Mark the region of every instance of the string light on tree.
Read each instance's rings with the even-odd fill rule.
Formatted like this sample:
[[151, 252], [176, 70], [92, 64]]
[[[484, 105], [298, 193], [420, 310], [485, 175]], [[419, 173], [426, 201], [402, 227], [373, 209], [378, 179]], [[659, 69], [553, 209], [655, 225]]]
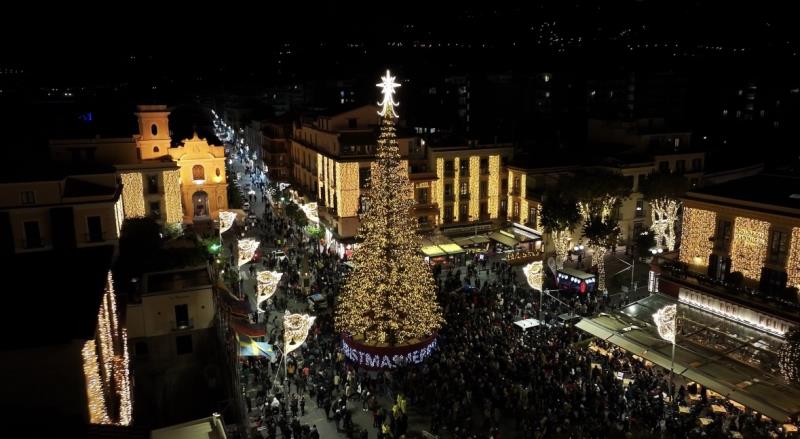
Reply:
[[781, 373], [788, 382], [797, 384], [800, 383], [800, 328], [795, 327], [789, 330], [785, 335], [786, 339], [784, 344], [780, 349], [778, 353], [778, 363]]
[[435, 285], [429, 265], [418, 254], [419, 245], [416, 233], [417, 226], [411, 214], [414, 203], [407, 173], [403, 172], [395, 131], [395, 103], [391, 96], [396, 85], [388, 70], [383, 83], [377, 85], [383, 88], [382, 122], [375, 162], [373, 162], [369, 190], [366, 195], [367, 208], [361, 218], [361, 232], [362, 244], [354, 251], [352, 260], [354, 268], [344, 285], [336, 311], [335, 320], [336, 328], [343, 333], [371, 344], [386, 343], [397, 345], [434, 334], [440, 327], [443, 321], [435, 295]]

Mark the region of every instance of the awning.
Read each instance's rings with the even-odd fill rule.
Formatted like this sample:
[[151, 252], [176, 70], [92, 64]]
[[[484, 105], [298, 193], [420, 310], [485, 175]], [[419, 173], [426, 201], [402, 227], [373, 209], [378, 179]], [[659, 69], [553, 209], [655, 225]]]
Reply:
[[489, 236], [489, 238], [509, 247], [515, 248], [519, 243], [519, 242], [513, 238], [499, 232], [492, 232]]
[[514, 324], [522, 328], [523, 330], [538, 326], [540, 325], [540, 321], [536, 319], [530, 318], [528, 319], [522, 320], [514, 322]]
[[446, 255], [447, 253], [439, 247], [435, 245], [428, 245], [421, 248], [422, 253], [429, 257], [435, 257], [439, 256]]
[[230, 324], [231, 328], [239, 335], [247, 336], [252, 338], [255, 337], [262, 337], [266, 335], [266, 325], [255, 325], [248, 322], [242, 319], [231, 319]]

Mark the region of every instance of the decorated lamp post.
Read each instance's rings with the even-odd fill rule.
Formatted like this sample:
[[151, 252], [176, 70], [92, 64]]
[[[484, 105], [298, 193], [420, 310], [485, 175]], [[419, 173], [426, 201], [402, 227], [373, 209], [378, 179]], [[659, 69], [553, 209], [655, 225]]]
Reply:
[[677, 305], [674, 304], [663, 307], [653, 314], [653, 319], [657, 328], [660, 337], [663, 339], [672, 343], [671, 355], [670, 374], [669, 386], [670, 390], [670, 400], [674, 399], [673, 378], [675, 348], [675, 338], [677, 330]]

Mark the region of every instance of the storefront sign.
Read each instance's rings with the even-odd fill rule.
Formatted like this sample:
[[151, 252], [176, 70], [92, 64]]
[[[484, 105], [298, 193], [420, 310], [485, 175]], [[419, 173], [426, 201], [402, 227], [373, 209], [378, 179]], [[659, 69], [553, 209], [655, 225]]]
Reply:
[[732, 320], [778, 336], [783, 337], [786, 331], [795, 326], [793, 323], [761, 312], [742, 305], [720, 299], [716, 297], [700, 293], [696, 291], [684, 288], [679, 288], [679, 302], [684, 303]]

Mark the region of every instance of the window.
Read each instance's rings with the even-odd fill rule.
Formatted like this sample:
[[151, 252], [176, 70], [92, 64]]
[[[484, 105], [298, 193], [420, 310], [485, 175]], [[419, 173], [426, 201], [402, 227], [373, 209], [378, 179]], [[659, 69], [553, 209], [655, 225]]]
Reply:
[[460, 162], [460, 175], [463, 176], [468, 176], [469, 174], [469, 160], [467, 159], [461, 159]]
[[158, 181], [158, 176], [156, 175], [148, 175], [148, 193], [151, 194], [158, 194], [159, 192]]
[[636, 186], [638, 191], [641, 191], [643, 182], [645, 177], [645, 174], [638, 174], [636, 178]]
[[21, 203], [21, 204], [25, 205], [34, 204], [36, 203], [34, 191], [24, 191], [20, 193]]
[[501, 183], [502, 193], [507, 193], [508, 191], [508, 179], [503, 178]]
[[460, 182], [460, 189], [459, 194], [463, 197], [469, 195], [468, 190], [468, 183], [466, 182]]
[[517, 195], [520, 193], [520, 177], [516, 175], [513, 179], [512, 194]]
[[484, 218], [488, 217], [489, 213], [488, 212], [488, 203], [484, 201], [485, 202], [480, 202], [479, 207], [479, 215], [483, 218]]
[[773, 230], [770, 235], [770, 242], [768, 254], [768, 262], [774, 264], [782, 264], [786, 259], [788, 244], [788, 233], [781, 231]]
[[692, 159], [692, 172], [700, 172], [702, 169], [702, 160], [699, 158], [694, 158], [696, 159]]
[[454, 164], [453, 160], [445, 160], [444, 163], [444, 167], [445, 177], [453, 177], [454, 175]]
[[512, 217], [517, 218], [519, 217], [520, 205], [519, 201], [515, 201], [513, 204], [512, 209]]
[[691, 178], [690, 180], [690, 184], [692, 188], [696, 187], [698, 183], [698, 178]]
[[670, 171], [669, 164], [669, 162], [667, 161], [663, 161], [659, 162], [659, 169], [661, 172], [665, 172], [665, 173]]
[[781, 293], [785, 290], [787, 282], [787, 273], [784, 271], [771, 269], [767, 267], [762, 267], [762, 268], [759, 286], [759, 290], [766, 293]]
[[451, 184], [445, 184], [444, 187], [444, 195], [445, 201], [452, 201], [453, 199], [453, 185]]
[[417, 190], [417, 200], [419, 204], [428, 204], [428, 189], [426, 188], [420, 188], [418, 189]]
[[527, 224], [533, 227], [536, 227], [537, 221], [537, 208], [535, 207], [529, 207], [528, 217]]
[[205, 180], [205, 178], [204, 169], [202, 165], [194, 165], [192, 169], [193, 179], [194, 180]]
[[87, 240], [91, 242], [96, 242], [103, 241], [102, 221], [100, 216], [88, 216], [87, 219], [87, 230], [88, 228]]
[[507, 202], [505, 199], [501, 199], [499, 209], [500, 214], [504, 216], [506, 215], [507, 211]]
[[356, 129], [357, 127], [357, 118], [349, 118], [347, 119], [348, 123], [348, 128], [351, 129]]
[[635, 216], [636, 218], [640, 218], [644, 217], [645, 213], [644, 206], [644, 200], [641, 200], [641, 199], [636, 201], [635, 212]]
[[191, 334], [187, 335], [178, 336], [175, 338], [176, 342], [176, 350], [178, 355], [191, 354], [193, 349], [192, 348], [192, 338]]
[[469, 218], [468, 212], [468, 208], [469, 206], [465, 203], [463, 203], [459, 205], [459, 221], [467, 221]]
[[731, 221], [724, 220], [720, 220], [717, 224], [716, 239], [716, 246], [715, 244], [716, 250], [729, 251], [730, 247], [732, 230], [732, 225]]
[[158, 130], [157, 123], [156, 125], [155, 123], [151, 125], [151, 132], [153, 136], [156, 136], [158, 134]]
[[680, 174], [684, 174], [685, 172], [685, 160], [677, 160], [676, 163], [676, 173]]
[[174, 305], [175, 321], [175, 328], [181, 329], [189, 327], [190, 325], [188, 309], [188, 305], [186, 304]]
[[635, 222], [634, 225], [633, 231], [634, 237], [641, 235], [641, 234], [644, 230], [644, 224], [641, 222]]
[[449, 223], [453, 221], [453, 207], [450, 205], [444, 207], [444, 223]]
[[154, 146], [153, 148], [153, 152], [155, 153], [159, 153], [159, 151], [160, 151], [158, 146]]
[[489, 159], [487, 158], [481, 158], [480, 161], [480, 172], [483, 176], [489, 174]]
[[42, 247], [43, 243], [41, 239], [39, 225], [38, 221], [25, 221], [23, 225], [24, 225], [25, 240], [25, 248], [35, 248]]
[[160, 202], [156, 201], [157, 202], [151, 202], [149, 203], [150, 207], [150, 213], [151, 217], [155, 219], [159, 219], [161, 218], [160, 207]]
[[627, 186], [633, 190], [634, 186], [634, 176], [627, 176], [625, 177]]
[[[220, 177], [221, 176], [221, 172], [220, 168], [216, 168], [216, 169], [215, 173], [216, 177]], [[281, 156], [281, 160], [282, 162], [282, 158]]]
[[481, 181], [479, 185], [479, 194], [480, 198], [487, 198], [488, 196], [488, 181]]

